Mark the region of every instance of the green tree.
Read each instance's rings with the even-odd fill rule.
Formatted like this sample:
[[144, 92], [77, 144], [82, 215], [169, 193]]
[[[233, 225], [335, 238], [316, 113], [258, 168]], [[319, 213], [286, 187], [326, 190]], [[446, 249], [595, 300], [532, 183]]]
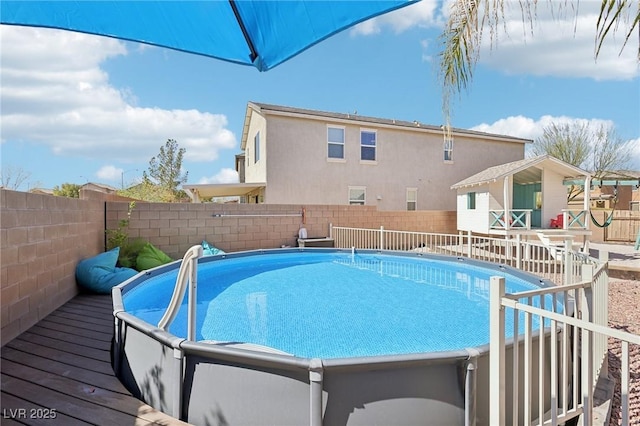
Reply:
[[122, 190], [117, 191], [119, 195], [143, 201], [154, 202], [174, 202], [179, 200], [179, 195], [181, 191], [177, 191], [178, 195], [173, 191], [152, 182], [147, 178], [143, 177], [143, 181], [141, 183]]
[[[450, 14], [442, 34], [443, 50], [440, 55], [440, 74], [443, 84], [443, 110], [448, 129], [449, 125], [451, 97], [467, 88], [472, 79], [474, 67], [479, 57], [483, 31], [488, 31], [491, 38], [491, 46], [495, 45], [495, 37], [500, 26], [507, 26], [504, 11], [507, 0], [452, 0]], [[640, 9], [636, 0], [601, 0], [601, 6], [595, 32], [595, 57], [597, 58], [604, 40], [620, 30], [625, 34], [623, 49], [633, 33], [640, 25]], [[519, 0], [523, 24], [528, 22], [532, 25], [537, 15], [538, 0]], [[579, 14], [578, 0], [553, 1], [549, 0], [548, 5], [556, 10], [564, 8], [571, 9]], [[640, 62], [640, 51], [638, 51], [638, 62]]]
[[182, 173], [182, 162], [186, 149], [178, 147], [178, 143], [173, 139], [168, 139], [164, 146], [160, 148], [160, 153], [150, 160], [148, 172], [143, 172], [143, 181], [154, 184], [172, 195], [172, 202], [184, 196], [184, 192], [177, 188], [188, 180], [188, 172]]
[[[595, 179], [601, 178], [610, 172], [627, 168], [630, 162], [632, 154], [632, 147], [617, 135], [614, 128], [601, 125], [596, 127], [587, 123], [573, 122], [571, 123], [552, 123], [543, 129], [543, 134], [535, 140], [531, 148], [531, 154], [536, 155], [549, 154], [565, 162], [589, 171]], [[568, 197], [570, 201], [583, 192], [583, 188], [579, 186], [570, 186]]]
[[70, 183], [63, 183], [60, 187], [56, 185], [53, 189], [53, 195], [59, 196], [63, 196], [73, 198], [79, 198], [79, 193], [81, 185]]

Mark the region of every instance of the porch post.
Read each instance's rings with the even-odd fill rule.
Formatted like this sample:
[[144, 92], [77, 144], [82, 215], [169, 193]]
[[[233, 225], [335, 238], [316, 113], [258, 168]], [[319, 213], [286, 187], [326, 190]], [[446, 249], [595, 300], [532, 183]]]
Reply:
[[509, 176], [505, 176], [503, 183], [503, 191], [504, 213], [505, 229], [508, 230], [510, 229], [510, 204], [509, 189], [510, 181]]
[[[587, 231], [590, 227], [590, 220], [589, 216], [590, 208], [590, 193], [591, 177], [586, 175], [584, 185], [584, 203], [583, 208], [586, 212], [584, 222], [584, 227]], [[588, 251], [588, 243], [587, 246]]]
[[521, 235], [519, 232], [516, 236], [516, 267], [517, 269], [521, 269], [522, 263], [522, 255], [521, 251], [522, 245]]

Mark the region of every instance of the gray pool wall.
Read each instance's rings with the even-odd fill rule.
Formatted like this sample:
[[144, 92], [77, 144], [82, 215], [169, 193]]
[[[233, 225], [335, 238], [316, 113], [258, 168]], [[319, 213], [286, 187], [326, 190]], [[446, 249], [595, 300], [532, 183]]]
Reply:
[[[189, 341], [174, 336], [124, 311], [122, 295], [153, 276], [180, 267], [178, 262], [138, 275], [114, 289], [115, 334], [113, 348], [114, 371], [126, 387], [136, 396], [154, 408], [195, 425], [266, 425], [389, 425], [465, 425], [475, 421], [477, 425], [488, 425], [489, 365], [488, 345], [456, 351], [388, 356], [335, 359], [309, 359]], [[540, 285], [538, 278], [510, 268], [473, 260], [421, 254], [420, 257], [462, 262], [510, 274]], [[532, 346], [533, 364], [537, 368], [539, 334], [536, 332]], [[257, 252], [234, 253], [225, 257], [250, 256], [273, 251], [261, 250]], [[545, 333], [545, 357], [550, 358], [550, 333]], [[310, 249], [278, 250], [279, 251], [346, 251], [333, 249]], [[544, 389], [545, 411], [549, 410], [549, 389]], [[532, 389], [532, 404], [537, 407], [538, 389]], [[395, 252], [358, 250], [359, 253], [379, 253], [399, 255]], [[511, 401], [507, 401], [507, 420], [512, 417]], [[507, 395], [514, 395], [511, 381], [507, 380]], [[511, 359], [513, 345], [511, 341], [506, 352], [507, 359]], [[513, 374], [507, 362], [506, 378], [511, 378]], [[523, 365], [524, 350], [521, 346], [519, 365]], [[560, 339], [562, 331], [554, 338]]]

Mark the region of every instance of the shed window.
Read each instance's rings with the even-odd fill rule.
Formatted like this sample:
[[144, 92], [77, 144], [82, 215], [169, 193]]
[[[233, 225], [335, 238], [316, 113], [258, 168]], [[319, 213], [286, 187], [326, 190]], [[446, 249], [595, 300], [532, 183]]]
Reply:
[[476, 208], [476, 192], [470, 192], [468, 193], [467, 194], [467, 209], [470, 210], [475, 210]]

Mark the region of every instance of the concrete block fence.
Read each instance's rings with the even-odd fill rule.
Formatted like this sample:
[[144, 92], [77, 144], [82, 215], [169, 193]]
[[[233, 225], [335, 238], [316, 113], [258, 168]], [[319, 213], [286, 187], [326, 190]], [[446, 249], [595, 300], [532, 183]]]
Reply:
[[[0, 342], [2, 346], [25, 331], [76, 295], [80, 291], [75, 281], [75, 267], [80, 260], [105, 251], [105, 229], [117, 229], [119, 221], [127, 218], [128, 202], [112, 194], [81, 191], [81, 199], [27, 193], [0, 189]], [[256, 249], [264, 249], [295, 245], [300, 225], [306, 226], [309, 237], [329, 236], [329, 223], [337, 226], [393, 229], [397, 230], [456, 233], [456, 213], [436, 211], [377, 211], [375, 206], [270, 205], [260, 204], [182, 204], [137, 202], [131, 214], [128, 232], [131, 238], [144, 238], [176, 260], [181, 258], [188, 248], [205, 240], [227, 252]]]
[[[301, 226], [306, 227], [308, 237], [328, 237], [330, 224], [347, 227], [376, 228], [383, 226], [387, 229], [429, 232], [456, 233], [456, 212], [442, 211], [377, 211], [375, 206], [279, 205], [261, 204], [193, 204], [137, 203], [131, 213], [128, 233], [131, 238], [145, 239], [175, 259], [181, 258], [188, 248], [205, 240], [215, 246], [228, 252], [258, 249], [265, 249], [296, 245], [298, 232]], [[108, 202], [106, 207], [107, 229], [116, 229], [120, 221], [127, 218], [128, 203], [118, 202]]]
[[76, 295], [78, 290], [75, 280], [75, 268], [79, 260], [104, 252], [104, 201], [93, 201], [5, 190], [0, 190], [0, 311], [1, 321], [0, 340], [3, 345], [29, 328]]

